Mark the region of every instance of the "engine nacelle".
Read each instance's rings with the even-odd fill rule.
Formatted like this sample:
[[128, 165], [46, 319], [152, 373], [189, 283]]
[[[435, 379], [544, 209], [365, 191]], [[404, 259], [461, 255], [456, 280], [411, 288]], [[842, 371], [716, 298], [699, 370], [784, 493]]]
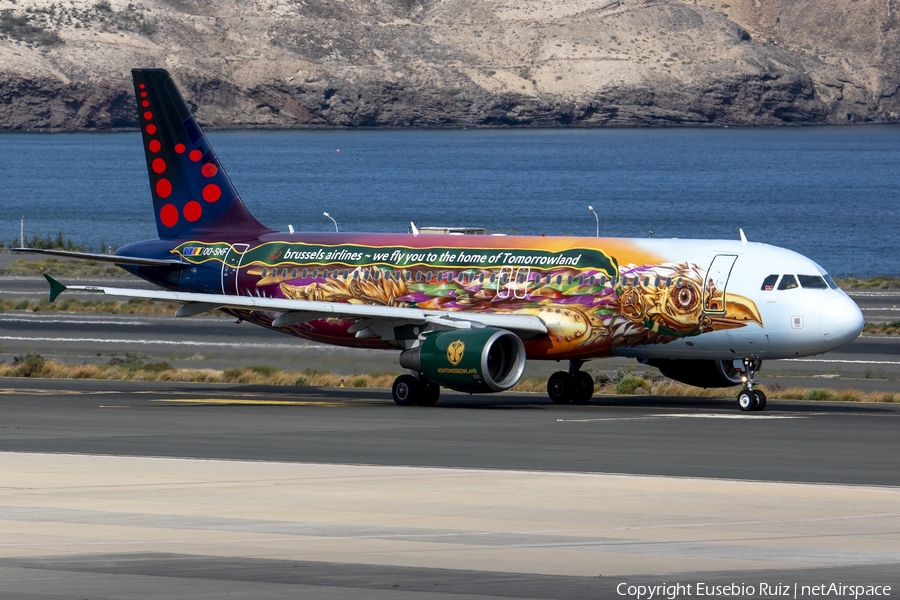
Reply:
[[503, 391], [515, 385], [523, 374], [525, 363], [525, 348], [519, 337], [509, 331], [493, 328], [430, 332], [420, 346], [404, 351], [400, 356], [400, 364], [405, 368], [419, 372], [432, 382], [454, 390], [472, 393], [486, 393]]
[[[697, 360], [675, 359], [650, 359], [647, 364], [658, 368], [663, 375], [669, 378], [689, 385], [706, 388], [730, 387], [742, 384], [742, 373], [735, 369], [732, 360]], [[761, 366], [761, 361], [757, 367]]]

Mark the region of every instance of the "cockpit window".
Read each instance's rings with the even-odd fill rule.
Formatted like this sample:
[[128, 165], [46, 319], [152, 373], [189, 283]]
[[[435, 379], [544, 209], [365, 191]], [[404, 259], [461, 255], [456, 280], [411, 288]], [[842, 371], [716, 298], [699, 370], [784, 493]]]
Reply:
[[834, 280], [829, 274], [825, 274], [824, 278], [827, 283], [831, 289], [839, 289], [839, 287]]
[[781, 280], [778, 286], [778, 290], [785, 290], [797, 288], [798, 284], [795, 276], [791, 274], [783, 275]]
[[809, 289], [828, 289], [828, 285], [822, 277], [818, 275], [801, 275], [797, 275], [802, 288]]
[[761, 287], [761, 290], [766, 291], [772, 291], [774, 288], [779, 276], [778, 274], [773, 274], [766, 277]]

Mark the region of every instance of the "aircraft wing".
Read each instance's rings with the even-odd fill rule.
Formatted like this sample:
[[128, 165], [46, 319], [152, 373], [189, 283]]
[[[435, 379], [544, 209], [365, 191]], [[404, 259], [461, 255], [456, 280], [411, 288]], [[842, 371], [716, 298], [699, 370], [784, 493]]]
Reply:
[[244, 296], [96, 286], [65, 286], [49, 276], [45, 275], [51, 287], [50, 300], [54, 301], [60, 293], [67, 290], [100, 293], [110, 296], [148, 299], [182, 303], [175, 316], [186, 317], [221, 308], [227, 308], [282, 313], [272, 324], [277, 327], [324, 318], [340, 318], [357, 322], [348, 330], [360, 337], [380, 337], [384, 339], [393, 339], [393, 328], [404, 325], [429, 325], [453, 329], [465, 329], [484, 326], [509, 330], [524, 339], [547, 333], [547, 327], [539, 317], [528, 315], [488, 313], [468, 313], [399, 307], [284, 299], [252, 296]]
[[90, 253], [50, 249], [26, 248], [12, 248], [11, 251], [21, 253], [34, 253], [47, 255], [112, 263], [119, 265], [128, 265], [158, 267], [169, 268], [187, 268], [193, 266], [189, 263], [176, 259], [160, 259], [103, 254]]

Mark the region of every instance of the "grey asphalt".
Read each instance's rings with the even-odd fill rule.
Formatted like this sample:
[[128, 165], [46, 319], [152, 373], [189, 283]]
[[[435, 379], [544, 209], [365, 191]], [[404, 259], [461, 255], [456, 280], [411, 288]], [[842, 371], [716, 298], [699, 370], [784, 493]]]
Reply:
[[[900, 478], [896, 457], [900, 451], [900, 406], [783, 402], [762, 414], [736, 413], [732, 401], [638, 397], [609, 398], [591, 406], [556, 406], [539, 394], [505, 394], [494, 396], [447, 394], [436, 408], [395, 407], [386, 391], [168, 383], [7, 379], [0, 381], [0, 451], [80, 453], [122, 455], [459, 467], [713, 477], [755, 480], [898, 486]], [[739, 597], [763, 598], [758, 584], [889, 584], [900, 590], [900, 564], [866, 564], [785, 572], [781, 570], [689, 573], [611, 578], [562, 576], [349, 564], [136, 552], [129, 553], [9, 558], [0, 560], [0, 598], [345, 598], [612, 598], [621, 584], [697, 583], [754, 585], [756, 592]], [[269, 401], [298, 403], [272, 406]]]
[[[131, 382], [6, 379], [0, 380], [0, 451], [50, 452], [288, 461], [595, 472], [845, 484], [900, 485], [900, 405], [802, 402], [775, 402], [763, 413], [739, 413], [733, 400], [612, 396], [586, 406], [555, 406], [542, 394], [503, 394], [484, 397], [447, 392], [435, 408], [395, 406], [388, 390]], [[253, 402], [296, 402], [291, 405], [247, 404]]]

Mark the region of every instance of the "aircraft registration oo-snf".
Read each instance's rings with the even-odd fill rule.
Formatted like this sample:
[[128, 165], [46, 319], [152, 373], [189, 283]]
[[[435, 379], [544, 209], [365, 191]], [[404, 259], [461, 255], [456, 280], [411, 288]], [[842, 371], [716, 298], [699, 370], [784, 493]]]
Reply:
[[[743, 386], [737, 400], [741, 411], [762, 410], [767, 400], [753, 380], [762, 361], [822, 354], [848, 344], [860, 334], [864, 320], [858, 307], [817, 263], [791, 250], [741, 241], [502, 236], [469, 236], [404, 234], [282, 233], [264, 226], [248, 212], [168, 72], [160, 69], [134, 69], [132, 73], [159, 239], [127, 244], [114, 255], [16, 249], [112, 262], [161, 288], [156, 290], [71, 285], [69, 289], [182, 303], [175, 315], [182, 318], [218, 309], [248, 322], [314, 341], [353, 347], [398, 349], [400, 365], [411, 372], [395, 379], [392, 396], [398, 405], [435, 405], [442, 387], [469, 393], [499, 392], [511, 388], [522, 375], [526, 360], [567, 360], [569, 369], [551, 374], [547, 388], [553, 402], [588, 403], [594, 391], [594, 380], [580, 368], [589, 360], [612, 356], [631, 357], [658, 368], [666, 377], [699, 387]], [[52, 300], [67, 288], [49, 277]]]

